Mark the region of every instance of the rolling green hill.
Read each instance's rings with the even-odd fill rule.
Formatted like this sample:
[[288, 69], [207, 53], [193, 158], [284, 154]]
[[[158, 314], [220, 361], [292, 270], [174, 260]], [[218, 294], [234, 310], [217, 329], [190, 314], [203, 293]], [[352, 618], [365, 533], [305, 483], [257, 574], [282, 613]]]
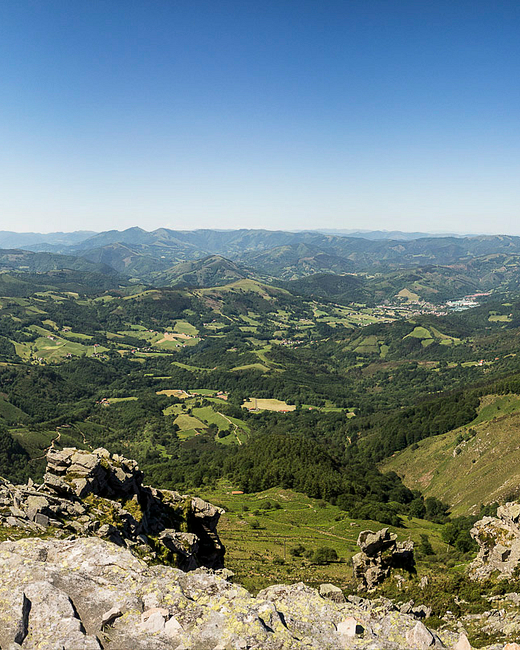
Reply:
[[312, 297], [320, 299], [331, 300], [340, 304], [348, 304], [354, 302], [363, 302], [370, 301], [372, 297], [366, 285], [367, 285], [365, 278], [361, 276], [351, 275], [341, 275], [325, 273], [321, 273], [279, 284], [292, 293], [299, 295]]
[[148, 251], [143, 251], [137, 246], [131, 247], [123, 243], [116, 242], [112, 244], [108, 244], [102, 247], [90, 249], [82, 254], [80, 258], [99, 264], [106, 264], [118, 272], [127, 276], [137, 277], [146, 279], [152, 278], [155, 273], [158, 273], [169, 267], [170, 262], [159, 255], [155, 255]]
[[164, 285], [194, 287], [214, 287], [229, 284], [232, 282], [250, 277], [251, 273], [232, 262], [218, 255], [213, 255], [200, 260], [183, 262], [172, 267], [158, 274], [154, 278], [154, 283]]
[[242, 262], [264, 274], [284, 280], [289, 280], [318, 273], [344, 273], [354, 271], [354, 266], [350, 260], [306, 243], [299, 243], [276, 247], [265, 251], [250, 253], [242, 258]]
[[100, 273], [108, 275], [114, 275], [114, 269], [107, 264], [99, 263], [93, 263], [78, 257], [45, 252], [36, 252], [14, 249], [8, 250], [0, 249], [0, 271], [22, 271], [32, 273], [44, 273], [46, 272], [67, 269], [85, 272]]

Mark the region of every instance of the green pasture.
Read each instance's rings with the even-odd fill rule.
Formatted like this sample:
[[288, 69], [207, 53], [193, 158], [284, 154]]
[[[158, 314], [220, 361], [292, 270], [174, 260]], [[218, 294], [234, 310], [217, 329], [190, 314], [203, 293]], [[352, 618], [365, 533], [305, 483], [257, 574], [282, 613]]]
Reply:
[[193, 336], [197, 336], [198, 332], [197, 328], [185, 320], [176, 320], [174, 328], [174, 332], [182, 334], [185, 334]]
[[[351, 589], [352, 575], [350, 560], [355, 553], [359, 551], [356, 542], [360, 532], [367, 529], [375, 531], [383, 527], [379, 522], [352, 519], [337, 507], [292, 491], [276, 488], [259, 493], [232, 495], [231, 491], [240, 489], [221, 480], [217, 488], [198, 491], [199, 496], [227, 510], [219, 522], [219, 534], [226, 548], [226, 566], [235, 572], [237, 582], [254, 592], [273, 584], [303, 581], [314, 586], [329, 582], [345, 589]], [[423, 520], [413, 519], [404, 521], [402, 528], [391, 528], [401, 541], [410, 538], [419, 543], [421, 534], [427, 534], [435, 551], [446, 550], [440, 538], [440, 526]], [[339, 561], [324, 565], [318, 565], [303, 557], [296, 557], [291, 554], [291, 549], [300, 545], [311, 552], [322, 546], [332, 547], [338, 553]]]

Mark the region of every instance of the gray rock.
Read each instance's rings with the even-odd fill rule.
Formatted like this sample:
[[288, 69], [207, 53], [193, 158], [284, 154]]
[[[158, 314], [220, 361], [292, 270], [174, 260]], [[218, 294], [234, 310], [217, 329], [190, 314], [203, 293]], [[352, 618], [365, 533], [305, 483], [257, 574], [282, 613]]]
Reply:
[[101, 629], [111, 624], [118, 618], [122, 616], [122, 612], [120, 607], [114, 605], [111, 609], [104, 613], [101, 619]]
[[[107, 450], [101, 448], [90, 452], [69, 448], [58, 450], [50, 448], [47, 455], [47, 469], [42, 486], [13, 486], [5, 481], [0, 484], [0, 499], [9, 510], [9, 515], [0, 517], [0, 523], [39, 532], [50, 527], [54, 529], [65, 528], [79, 535], [97, 534], [117, 544], [132, 547], [143, 556], [153, 559], [157, 556], [156, 539], [171, 552], [167, 560], [187, 571], [202, 566], [218, 569], [223, 568], [224, 549], [217, 534], [217, 524], [223, 510], [200, 499], [170, 491], [159, 490], [142, 485], [142, 474], [136, 462], [117, 455], [111, 456]], [[172, 522], [178, 522], [183, 531], [172, 529]], [[52, 531], [58, 536], [60, 531]]]
[[319, 586], [319, 594], [324, 598], [340, 603], [346, 602], [346, 599], [341, 589], [334, 585], [328, 583], [324, 583]]
[[520, 566], [520, 504], [512, 502], [499, 507], [497, 511], [497, 517], [486, 517], [476, 522], [470, 532], [479, 545], [479, 553], [470, 568], [470, 576], [474, 579], [487, 579], [493, 574], [497, 574], [498, 578], [510, 578], [514, 572], [516, 568]]
[[[105, 650], [171, 650], [176, 647], [191, 650], [213, 650], [217, 647], [233, 650], [241, 647], [259, 650], [337, 650], [348, 647], [370, 650], [400, 650], [411, 647], [417, 649], [441, 644], [432, 634], [409, 614], [402, 614], [387, 600], [354, 599], [355, 602], [338, 603], [324, 598], [315, 590], [301, 583], [271, 586], [254, 597], [242, 587], [226, 581], [216, 572], [197, 571], [185, 573], [176, 568], [156, 565], [148, 566], [128, 550], [96, 537], [64, 540], [32, 538], [0, 544], [0, 647], [7, 648], [14, 642], [15, 627], [10, 623], [21, 619], [23, 593], [32, 604], [26, 619], [27, 635], [23, 641], [24, 650], [100, 649], [100, 642]], [[439, 634], [445, 646], [453, 647], [459, 635], [442, 630]]]
[[472, 647], [467, 637], [464, 633], [461, 633], [458, 640], [456, 644], [454, 645], [453, 650], [472, 650]]
[[33, 521], [35, 520], [35, 516], [40, 513], [45, 514], [49, 512], [49, 501], [43, 496], [36, 496], [30, 495], [26, 500], [25, 504], [25, 508], [28, 518]]
[[179, 637], [182, 633], [183, 629], [181, 625], [173, 615], [165, 624], [164, 629], [165, 634], [171, 638], [175, 638]]
[[2, 647], [10, 643], [22, 645], [28, 633], [28, 623], [31, 604], [25, 593], [20, 591], [19, 589], [15, 589], [11, 595], [10, 601], [7, 608], [0, 612], [0, 643]]
[[370, 557], [375, 556], [385, 550], [394, 546], [397, 538], [396, 534], [389, 533], [389, 528], [384, 528], [375, 533], [371, 531], [367, 530], [361, 532], [358, 537], [357, 544], [360, 548], [362, 553]]
[[48, 516], [44, 514], [38, 513], [37, 512], [34, 516], [34, 522], [39, 525], [45, 528], [49, 526], [50, 522], [50, 520]]
[[406, 569], [412, 573], [415, 569], [415, 564], [413, 552], [413, 542], [409, 541], [403, 542], [397, 542], [397, 535], [389, 533], [388, 527], [375, 533], [367, 530], [360, 533], [357, 542], [361, 549], [360, 553], [356, 554], [352, 559], [354, 577], [358, 582], [358, 589], [366, 589], [370, 590], [386, 579], [394, 568]]
[[147, 633], [153, 634], [158, 632], [162, 632], [165, 628], [166, 621], [164, 615], [160, 611], [156, 611], [148, 617], [145, 621], [141, 623], [141, 630]]
[[419, 649], [435, 646], [435, 637], [423, 623], [417, 622], [415, 626], [407, 632], [406, 638], [410, 646]]
[[46, 648], [50, 649], [72, 648], [80, 650], [100, 650], [101, 646], [95, 636], [87, 635], [84, 628], [68, 595], [46, 580], [29, 583], [25, 588], [27, 594], [31, 602], [29, 621], [30, 625], [30, 637], [26, 637], [28, 643], [30, 638], [30, 647]]
[[354, 637], [357, 635], [363, 634], [364, 630], [363, 626], [359, 624], [357, 620], [351, 616], [342, 621], [337, 627], [337, 630], [340, 635], [350, 638]]

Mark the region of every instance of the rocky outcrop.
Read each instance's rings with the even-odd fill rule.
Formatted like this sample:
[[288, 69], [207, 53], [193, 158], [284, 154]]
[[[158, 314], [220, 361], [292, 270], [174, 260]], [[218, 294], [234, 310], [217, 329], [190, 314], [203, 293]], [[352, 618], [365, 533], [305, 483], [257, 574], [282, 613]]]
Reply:
[[479, 545], [479, 553], [470, 568], [470, 576], [474, 579], [485, 579], [495, 575], [498, 579], [510, 578], [515, 570], [520, 566], [520, 503], [510, 502], [498, 508], [496, 517], [485, 517], [474, 524], [470, 532], [472, 536]]
[[375, 533], [367, 530], [360, 533], [356, 544], [361, 548], [361, 552], [352, 557], [354, 579], [358, 581], [358, 589], [372, 589], [388, 577], [393, 569], [398, 568], [411, 572], [415, 571], [415, 565], [412, 541], [397, 542], [397, 536], [389, 531], [387, 527]]
[[279, 650], [337, 650], [341, 648], [366, 648], [387, 650], [453, 647], [458, 638], [458, 632], [433, 632], [409, 614], [403, 614], [386, 599], [371, 601], [357, 597], [340, 602], [301, 583], [268, 587], [254, 597], [243, 588], [226, 581], [219, 571], [198, 570], [186, 573], [172, 567], [146, 564], [127, 549], [95, 537], [67, 540], [30, 538], [0, 544], [0, 648], [21, 647], [25, 650], [100, 650], [234, 650], [238, 649]]
[[117, 455], [111, 456], [107, 450], [101, 448], [89, 453], [71, 447], [61, 451], [49, 450], [47, 457], [47, 468], [43, 484], [13, 485], [0, 478], [0, 524], [25, 531], [31, 534], [45, 533], [60, 537], [68, 536], [72, 533], [80, 536], [94, 535], [131, 549], [142, 558], [172, 563], [184, 570], [191, 570], [201, 566], [218, 569], [223, 567], [224, 549], [217, 535], [217, 524], [222, 510], [198, 498], [166, 490], [159, 490], [142, 485], [142, 474], [136, 462]]

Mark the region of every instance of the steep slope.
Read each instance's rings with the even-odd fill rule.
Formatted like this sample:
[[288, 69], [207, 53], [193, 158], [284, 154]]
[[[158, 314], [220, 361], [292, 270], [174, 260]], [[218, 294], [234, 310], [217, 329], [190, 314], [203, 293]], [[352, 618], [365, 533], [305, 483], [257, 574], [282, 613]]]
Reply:
[[468, 425], [441, 435], [423, 440], [395, 455], [381, 466], [384, 471], [395, 471], [410, 489], [419, 489], [427, 496], [434, 496], [450, 504], [454, 514], [478, 513], [481, 504], [506, 501], [517, 497], [520, 491], [520, 396], [516, 395], [488, 396], [482, 398], [478, 417]]

